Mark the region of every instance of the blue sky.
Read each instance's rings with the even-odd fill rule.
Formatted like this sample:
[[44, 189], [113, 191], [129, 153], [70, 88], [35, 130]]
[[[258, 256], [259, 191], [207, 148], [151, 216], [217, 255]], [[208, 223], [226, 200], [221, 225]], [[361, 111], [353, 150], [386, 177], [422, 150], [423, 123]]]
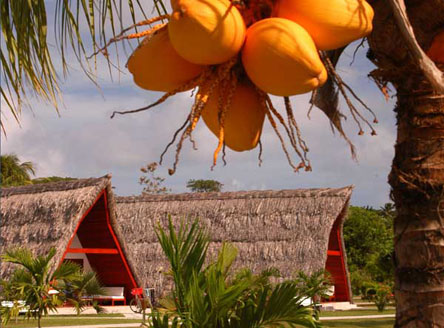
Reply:
[[[2, 136], [1, 153], [16, 153], [22, 161], [36, 162], [37, 176], [97, 177], [111, 172], [116, 193], [120, 195], [138, 194], [141, 190], [138, 180], [141, 175], [139, 168], [150, 162], [157, 161], [164, 147], [170, 140], [174, 132], [185, 119], [192, 103], [191, 93], [182, 93], [148, 112], [109, 118], [113, 110], [134, 109], [154, 101], [161, 94], [140, 89], [133, 83], [130, 75], [124, 67], [127, 55], [120, 52], [123, 73], [110, 79], [103, 59], [99, 60], [98, 81], [102, 90], [97, 89], [83, 74], [77, 66], [73, 65], [71, 73], [62, 85], [64, 103], [59, 116], [51, 106], [36, 100], [32, 101], [33, 111], [24, 109], [20, 127], [12, 120], [2, 101], [2, 109], [8, 133], [6, 138]], [[166, 177], [165, 184], [175, 192], [186, 192], [186, 181], [190, 179], [215, 179], [224, 184], [224, 190], [282, 189], [355, 186], [352, 203], [356, 205], [368, 205], [379, 207], [389, 200], [389, 188], [387, 178], [393, 156], [396, 131], [393, 100], [386, 101], [381, 93], [367, 75], [374, 67], [365, 57], [365, 49], [359, 49], [355, 62], [350, 66], [356, 44], [352, 44], [342, 57], [338, 70], [345, 80], [377, 114], [380, 123], [376, 125], [378, 135], [372, 137], [367, 129], [364, 136], [357, 136], [358, 130], [350, 117], [347, 107], [342, 104], [341, 109], [349, 118], [345, 124], [346, 131], [357, 148], [358, 162], [352, 160], [347, 144], [337, 134], [333, 134], [325, 114], [314, 108], [310, 121], [307, 117], [309, 95], [292, 96], [292, 104], [303, 135], [310, 149], [309, 154], [314, 171], [294, 173], [288, 165], [277, 138], [267, 121], [265, 125], [262, 138], [264, 149], [262, 167], [258, 167], [257, 150], [239, 153], [227, 151], [228, 164], [224, 167], [221, 163], [211, 172], [212, 153], [218, 142], [201, 121], [198, 125], [195, 134], [198, 150], [194, 152], [189, 142], [185, 143], [176, 175], [169, 177], [167, 171], [174, 159], [174, 146], [170, 151], [163, 165], [157, 171], [160, 176]], [[274, 97], [275, 106], [283, 111], [283, 100]]]

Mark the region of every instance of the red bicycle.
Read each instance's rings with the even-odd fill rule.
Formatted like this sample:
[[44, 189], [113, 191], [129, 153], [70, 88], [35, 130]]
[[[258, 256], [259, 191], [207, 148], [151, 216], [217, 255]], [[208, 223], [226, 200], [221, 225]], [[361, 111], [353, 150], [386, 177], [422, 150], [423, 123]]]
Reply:
[[131, 301], [129, 305], [131, 310], [136, 313], [142, 313], [143, 311], [144, 306], [145, 304], [145, 309], [148, 308], [152, 308], [153, 297], [154, 289], [152, 288], [132, 288], [131, 293], [134, 297]]

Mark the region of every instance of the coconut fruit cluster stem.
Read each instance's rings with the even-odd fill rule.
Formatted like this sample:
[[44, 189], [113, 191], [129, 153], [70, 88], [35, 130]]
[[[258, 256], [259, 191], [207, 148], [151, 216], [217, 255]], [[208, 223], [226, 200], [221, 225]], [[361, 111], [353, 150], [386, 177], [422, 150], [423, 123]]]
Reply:
[[[218, 138], [213, 157], [213, 167], [217, 162], [219, 152], [227, 147], [235, 151], [246, 151], [261, 146], [260, 139], [266, 117], [279, 139], [291, 167], [296, 171], [300, 169], [312, 170], [307, 156], [308, 148], [303, 140], [288, 97], [316, 90], [323, 85], [332, 71], [320, 52], [345, 46], [352, 41], [366, 36], [372, 29], [373, 10], [365, 0], [245, 0], [241, 1], [219, 0], [171, 0], [172, 11], [169, 15], [153, 18], [135, 25], [150, 25], [150, 29], [137, 34], [121, 35], [109, 43], [126, 38], [144, 37], [129, 59], [127, 66], [138, 86], [144, 89], [165, 92], [163, 96], [153, 104], [136, 110], [116, 112], [112, 115], [139, 112], [156, 106], [175, 94], [195, 88], [194, 103], [184, 124], [179, 128], [161, 156], [161, 161], [168, 148], [176, 142], [176, 157], [169, 174], [175, 173], [184, 140], [189, 139], [194, 144], [192, 134], [201, 117], [208, 128]], [[273, 105], [270, 95], [284, 97], [285, 111], [282, 115]], [[296, 154], [299, 163], [294, 164], [292, 153]], [[284, 137], [289, 140], [289, 148]]]

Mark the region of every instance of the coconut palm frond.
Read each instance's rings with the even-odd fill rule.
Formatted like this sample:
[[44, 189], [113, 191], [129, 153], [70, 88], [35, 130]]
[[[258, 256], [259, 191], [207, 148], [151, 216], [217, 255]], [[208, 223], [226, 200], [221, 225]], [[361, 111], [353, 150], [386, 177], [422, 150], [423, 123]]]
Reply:
[[31, 162], [23, 162], [22, 164], [16, 154], [6, 154], [0, 156], [1, 162], [0, 166], [1, 170], [0, 174], [1, 180], [1, 185], [6, 187], [16, 185], [22, 185], [26, 184], [31, 183], [31, 179], [30, 174], [36, 175], [35, 174], [34, 164]]
[[[73, 62], [72, 56], [77, 60], [86, 75], [94, 82], [95, 74], [95, 55], [92, 64], [88, 56], [123, 29], [125, 24], [134, 24], [139, 14], [145, 15], [145, 9], [140, 0], [71, 0], [39, 1], [15, 0], [13, 1], [0, 1], [0, 8], [1, 26], [3, 37], [0, 56], [2, 68], [2, 84], [0, 88], [1, 95], [16, 121], [19, 122], [23, 105], [30, 106], [29, 96], [36, 96], [53, 105], [57, 110], [61, 100], [60, 85], [60, 75], [66, 76], [69, 72], [69, 64]], [[153, 4], [160, 15], [166, 13], [166, 8], [161, 0], [153, 0]], [[128, 12], [133, 22], [124, 22], [124, 17]], [[60, 63], [54, 61], [55, 56], [60, 59]], [[48, 17], [53, 15], [54, 20], [50, 22]], [[59, 64], [62, 68], [58, 72]]]
[[302, 299], [299, 293], [298, 286], [292, 282], [285, 282], [275, 286], [267, 302], [262, 311], [263, 312], [261, 316], [262, 320], [261, 325], [263, 327], [275, 327], [280, 324], [287, 323], [293, 326], [314, 327], [312, 328], [318, 327], [318, 323], [313, 320], [311, 309], [301, 306]]
[[230, 327], [235, 328], [260, 327], [308, 327], [315, 328], [320, 326], [318, 322], [313, 318], [311, 309], [305, 307], [301, 305], [301, 298], [296, 284], [292, 282], [285, 282], [274, 286], [270, 284], [258, 289], [256, 289], [254, 293], [250, 293], [243, 301], [243, 305], [238, 307], [230, 322]]
[[58, 280], [78, 280], [80, 275], [81, 269], [81, 267], [77, 264], [73, 262], [68, 261], [63, 263], [53, 272], [54, 273], [50, 276], [49, 281]]
[[[78, 315], [84, 310], [91, 298], [86, 298], [86, 296], [102, 295], [106, 295], [106, 291], [100, 282], [95, 272], [82, 272], [80, 267], [75, 263], [67, 261], [61, 265], [66, 267], [60, 274], [64, 278], [59, 278], [57, 285], [53, 286], [60, 292], [59, 296], [66, 302], [70, 303], [75, 309]], [[97, 302], [93, 303], [93, 307], [96, 309], [97, 313], [104, 312], [104, 310]]]
[[82, 275], [81, 286], [83, 287], [84, 293], [84, 294], [89, 296], [94, 295], [106, 295], [106, 291], [102, 285], [96, 273], [94, 272], [88, 272]]
[[195, 272], [200, 272], [203, 266], [209, 244], [209, 236], [205, 229], [201, 228], [197, 219], [191, 224], [192, 225], [182, 222], [177, 232], [170, 216], [169, 221], [168, 230], [164, 230], [159, 224], [155, 230], [157, 237], [162, 248], [171, 265], [171, 272], [175, 285], [174, 293], [175, 295], [174, 299], [177, 300], [176, 306], [179, 311], [185, 309], [185, 292], [187, 288], [187, 284], [191, 281]]
[[16, 264], [24, 268], [31, 273], [34, 271], [34, 260], [33, 255], [30, 250], [22, 248], [13, 248], [15, 249], [10, 249], [6, 250], [4, 254], [2, 256], [2, 261]]
[[35, 170], [34, 165], [33, 163], [28, 161], [29, 162], [24, 162], [20, 164], [21, 169], [27, 172], [29, 172], [33, 174], [34, 176], [35, 174]]

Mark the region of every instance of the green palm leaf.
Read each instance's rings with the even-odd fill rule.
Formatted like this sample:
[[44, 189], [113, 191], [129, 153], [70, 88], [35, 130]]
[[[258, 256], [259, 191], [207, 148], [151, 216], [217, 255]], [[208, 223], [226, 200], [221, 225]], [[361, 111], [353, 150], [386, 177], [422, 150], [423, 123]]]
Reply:
[[171, 274], [175, 283], [174, 294], [174, 298], [178, 311], [184, 311], [186, 307], [185, 300], [185, 293], [187, 286], [192, 280], [194, 272], [200, 272], [204, 263], [209, 243], [209, 239], [207, 233], [204, 229], [199, 228], [198, 220], [194, 221], [191, 225], [182, 222], [177, 233], [172, 222], [171, 217], [169, 217], [168, 230], [168, 234], [159, 224], [155, 229], [156, 234], [160, 244], [171, 266]]
[[[1, 26], [3, 37], [0, 56], [2, 68], [2, 83], [0, 87], [1, 93], [14, 118], [19, 122], [22, 105], [30, 106], [29, 96], [36, 96], [51, 104], [57, 109], [61, 99], [60, 86], [60, 76], [66, 76], [69, 72], [68, 58], [72, 53], [87, 77], [94, 81], [95, 75], [95, 56], [90, 60], [89, 55], [94, 52], [99, 46], [104, 44], [119, 31], [123, 29], [125, 13], [130, 13], [132, 24], [136, 23], [136, 11], [145, 16], [145, 9], [140, 0], [126, 0], [122, 1], [108, 0], [56, 0], [51, 2], [43, 0], [0, 0], [0, 14], [2, 22]], [[154, 6], [160, 15], [167, 12], [161, 0], [153, 0]], [[57, 71], [54, 62], [54, 56], [59, 56], [61, 63], [61, 72]], [[48, 26], [49, 11], [54, 13], [54, 21], [52, 26]], [[85, 28], [88, 33], [81, 33]], [[108, 68], [112, 67], [108, 60]], [[2, 121], [1, 125], [4, 130]]]
[[34, 166], [32, 162], [26, 162], [20, 163], [19, 158], [14, 154], [6, 154], [1, 156], [1, 170], [0, 174], [1, 180], [1, 185], [5, 187], [18, 185], [29, 184], [31, 183], [31, 179], [30, 174], [35, 175], [35, 171]]

